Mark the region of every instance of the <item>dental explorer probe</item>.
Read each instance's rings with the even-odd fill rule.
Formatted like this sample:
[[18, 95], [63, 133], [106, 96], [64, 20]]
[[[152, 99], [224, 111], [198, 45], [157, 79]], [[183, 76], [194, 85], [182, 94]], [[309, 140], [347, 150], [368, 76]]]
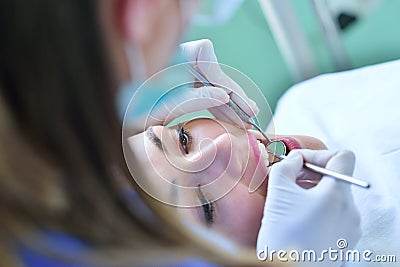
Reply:
[[[304, 168], [320, 174], [329, 176], [334, 178], [340, 180], [365, 188], [369, 188], [371, 186], [368, 182], [349, 176], [329, 170], [325, 168], [318, 166], [308, 162], [304, 162]], [[267, 152], [271, 154], [276, 157], [282, 160], [286, 158], [286, 156], [282, 155], [276, 154], [270, 151]]]
[[[270, 139], [255, 122], [252, 118], [243, 111], [233, 100], [229, 99], [229, 101], [227, 104], [239, 117], [242, 121], [247, 123], [251, 125], [259, 131], [267, 141], [269, 143], [273, 143]], [[188, 64], [187, 67], [188, 71], [198, 80], [205, 86], [207, 86], [218, 87], [209, 82], [202, 74], [195, 69], [192, 65]], [[231, 94], [237, 94], [233, 91], [231, 91]]]
[[[368, 182], [349, 176], [335, 172], [313, 164], [308, 162], [304, 162], [304, 168], [320, 174], [329, 176], [333, 178], [347, 182], [364, 188], [368, 188], [371, 186]], [[268, 136], [262, 130], [254, 121], [251, 117], [244, 112], [235, 102], [230, 99], [227, 105], [234, 110], [236, 114], [245, 122], [250, 124], [259, 131], [266, 140], [268, 144], [272, 143]], [[186, 66], [189, 72], [198, 80], [205, 86], [211, 86], [216, 87], [211, 83], [199, 72], [191, 65], [187, 64]], [[285, 159], [287, 157], [270, 151], [266, 148], [268, 153], [273, 154], [273, 156], [281, 160]]]

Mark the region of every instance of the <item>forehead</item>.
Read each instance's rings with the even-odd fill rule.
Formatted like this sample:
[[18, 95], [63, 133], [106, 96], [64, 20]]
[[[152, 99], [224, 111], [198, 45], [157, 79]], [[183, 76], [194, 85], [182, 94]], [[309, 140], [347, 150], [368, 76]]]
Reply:
[[133, 162], [128, 163], [133, 170], [132, 174], [135, 181], [148, 195], [164, 203], [175, 203], [176, 194], [174, 189], [175, 185], [175, 179], [178, 175], [171, 165], [167, 161], [162, 151], [158, 148], [147, 138], [144, 132], [128, 138], [128, 142], [131, 150], [133, 153]]
[[143, 168], [146, 173], [150, 175], [154, 176], [155, 173], [160, 172], [164, 175], [169, 173], [173, 174], [173, 169], [168, 159], [162, 143], [166, 141], [165, 138], [160, 138], [152, 132], [147, 131], [128, 138], [128, 142], [137, 162], [139, 167]]

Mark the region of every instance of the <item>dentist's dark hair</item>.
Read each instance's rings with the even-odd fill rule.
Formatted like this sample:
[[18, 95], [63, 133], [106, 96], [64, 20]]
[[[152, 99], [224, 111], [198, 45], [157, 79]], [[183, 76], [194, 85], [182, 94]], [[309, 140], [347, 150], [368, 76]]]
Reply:
[[[121, 141], [121, 126], [115, 105], [115, 95], [118, 89], [116, 74], [110, 68], [112, 58], [104, 34], [99, 12], [102, 3], [123, 4], [121, 0], [1, 0], [0, 5], [0, 266], [21, 266], [21, 250], [35, 252], [43, 257], [80, 265], [101, 266], [151, 266], [172, 263], [192, 256], [205, 257], [225, 265], [252, 266], [249, 262], [260, 264], [252, 250], [244, 254], [205, 240], [181, 226], [174, 214], [175, 209], [156, 201], [136, 188], [128, 171], [123, 156]], [[89, 244], [87, 249], [79, 251], [79, 256], [61, 251], [62, 247], [52, 247], [51, 237], [54, 233], [72, 237]], [[148, 212], [138, 204], [145, 204], [155, 212]], [[150, 1], [145, 0], [147, 4], [162, 3], [166, 0]], [[134, 168], [135, 175], [141, 175], [141, 168]]]
[[[149, 224], [127, 206], [120, 196], [129, 183], [121, 146], [121, 124], [116, 112], [114, 97], [118, 86], [110, 75], [107, 53], [99, 29], [97, 13], [97, 0], [2, 0], [0, 4], [0, 239], [0, 266], [18, 266], [18, 260], [14, 249], [20, 245], [31, 245], [32, 249], [50, 249], [40, 242], [42, 231], [53, 230], [73, 235], [96, 246], [102, 253], [91, 253], [104, 265], [112, 258], [104, 248], [115, 249], [120, 248], [127, 253], [117, 256], [120, 261], [126, 260], [131, 265], [145, 264], [139, 260], [156, 260], [150, 255], [168, 255], [175, 260], [179, 259], [177, 251], [184, 251], [172, 234], [164, 235], [148, 226]], [[118, 180], [125, 186], [118, 187]], [[117, 265], [111, 261], [109, 265]]]

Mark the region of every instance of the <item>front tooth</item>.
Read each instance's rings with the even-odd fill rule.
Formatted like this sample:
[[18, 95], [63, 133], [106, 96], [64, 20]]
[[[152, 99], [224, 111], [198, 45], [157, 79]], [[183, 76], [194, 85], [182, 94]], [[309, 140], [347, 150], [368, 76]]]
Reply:
[[264, 163], [267, 168], [269, 165], [269, 156], [266, 150], [266, 148], [264, 144], [260, 143], [258, 143], [258, 146], [261, 152], [261, 156]]

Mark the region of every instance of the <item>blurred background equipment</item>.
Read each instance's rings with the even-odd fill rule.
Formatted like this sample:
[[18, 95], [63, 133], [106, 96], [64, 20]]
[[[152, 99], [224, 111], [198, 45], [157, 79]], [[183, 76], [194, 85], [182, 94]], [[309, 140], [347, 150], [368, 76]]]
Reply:
[[[400, 34], [398, 33], [400, 1], [390, 0], [307, 0], [303, 1], [289, 0], [264, 0], [254, 1], [224, 0], [224, 8], [217, 4], [220, 1], [205, 0], [202, 5], [200, 19], [197, 19], [183, 41], [205, 38], [212, 40], [219, 62], [229, 65], [245, 73], [262, 89], [273, 110], [277, 101], [284, 91], [296, 82], [321, 74], [359, 67], [384, 62], [400, 58]], [[204, 18], [208, 18], [206, 24]]]

